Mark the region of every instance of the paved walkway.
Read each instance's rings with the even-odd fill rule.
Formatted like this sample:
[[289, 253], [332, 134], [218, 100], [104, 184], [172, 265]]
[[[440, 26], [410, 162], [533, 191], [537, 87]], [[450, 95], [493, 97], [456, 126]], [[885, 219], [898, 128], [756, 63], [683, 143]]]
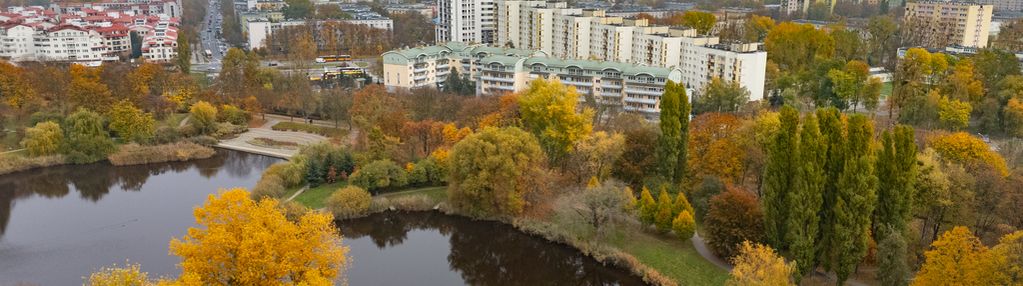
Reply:
[[713, 253], [708, 247], [705, 242], [699, 234], [700, 233], [696, 233], [690, 240], [698, 253], [704, 258], [708, 261], [729, 272], [732, 268], [732, 265], [728, 263], [724, 260]]
[[[266, 114], [265, 117], [268, 121], [275, 120], [279, 122], [293, 122], [308, 123], [308, 120], [298, 117], [292, 118], [287, 116], [274, 114]], [[343, 128], [347, 127], [349, 125], [347, 123], [343, 122], [339, 124], [335, 127], [335, 123], [333, 121], [325, 120], [313, 120], [313, 125], [315, 125], [332, 128]], [[348, 134], [348, 144], [353, 147], [357, 142], [359, 134], [359, 129], [352, 126]], [[273, 126], [271, 125], [264, 125], [267, 126]]]
[[284, 131], [276, 131], [269, 128], [280, 121], [268, 118], [267, 122], [263, 126], [256, 128], [250, 128], [247, 132], [239, 134], [239, 136], [235, 138], [221, 141], [217, 146], [222, 148], [242, 151], [287, 159], [298, 153], [298, 148], [290, 149], [271, 148], [253, 145], [247, 142], [259, 137], [268, 138], [277, 141], [293, 142], [301, 146], [311, 145], [329, 139], [320, 135], [302, 132]]

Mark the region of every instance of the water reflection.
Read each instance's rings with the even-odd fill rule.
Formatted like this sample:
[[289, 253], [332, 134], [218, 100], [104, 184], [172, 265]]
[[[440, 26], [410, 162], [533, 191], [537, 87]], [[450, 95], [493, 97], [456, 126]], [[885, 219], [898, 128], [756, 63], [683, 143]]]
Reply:
[[[354, 264], [349, 270], [348, 277], [351, 284], [381, 282], [373, 285], [386, 285], [381, 279], [391, 284], [426, 285], [457, 283], [472, 285], [642, 285], [642, 281], [622, 270], [606, 267], [566, 246], [550, 243], [544, 240], [521, 233], [509, 226], [496, 223], [476, 221], [434, 212], [408, 213], [388, 212], [359, 219], [340, 222], [340, 228], [345, 237], [346, 243], [351, 247]], [[444, 280], [424, 281], [426, 277], [434, 278], [445, 273], [423, 273], [422, 266], [445, 261], [431, 250], [447, 250], [446, 259], [448, 266], [447, 272], [457, 273], [457, 281]], [[386, 265], [387, 271], [383, 272], [359, 263]], [[401, 250], [405, 243], [416, 243], [415, 249]], [[433, 256], [441, 261], [431, 261], [429, 256]], [[389, 251], [401, 252], [399, 256]]]
[[178, 258], [167, 255], [167, 245], [171, 237], [180, 236], [194, 223], [192, 208], [205, 200], [206, 196], [222, 188], [253, 186], [264, 169], [280, 159], [238, 152], [219, 150], [214, 157], [201, 160], [119, 167], [104, 163], [46, 168], [0, 176], [0, 285], [12, 285], [19, 282], [38, 283], [42, 285], [72, 285], [81, 283], [81, 277], [101, 267], [115, 263], [124, 263], [125, 259], [140, 263], [153, 276], [173, 274], [179, 272], [175, 268]]

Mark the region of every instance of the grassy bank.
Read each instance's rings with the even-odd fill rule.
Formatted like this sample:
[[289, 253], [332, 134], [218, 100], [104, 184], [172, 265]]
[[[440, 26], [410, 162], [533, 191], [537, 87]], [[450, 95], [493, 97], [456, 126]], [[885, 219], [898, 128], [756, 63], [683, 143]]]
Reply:
[[115, 166], [133, 165], [155, 163], [178, 161], [184, 161], [196, 159], [205, 159], [213, 156], [216, 152], [212, 148], [189, 142], [178, 142], [176, 143], [148, 146], [133, 144], [129, 144], [120, 146], [117, 151], [108, 156], [108, 160]]
[[57, 155], [34, 157], [29, 157], [21, 152], [17, 152], [0, 155], [0, 175], [23, 171], [35, 168], [47, 167], [66, 164], [63, 155]]
[[286, 122], [279, 122], [271, 127], [272, 130], [283, 131], [296, 131], [317, 134], [328, 137], [342, 137], [349, 133], [345, 130], [337, 128], [326, 127], [322, 126], [296, 122]]
[[[295, 201], [312, 209], [318, 209], [323, 208], [327, 197], [328, 197], [334, 192], [347, 185], [347, 181], [336, 182], [336, 183], [320, 185], [306, 190], [293, 199]], [[288, 191], [283, 198], [290, 198], [298, 189]]]

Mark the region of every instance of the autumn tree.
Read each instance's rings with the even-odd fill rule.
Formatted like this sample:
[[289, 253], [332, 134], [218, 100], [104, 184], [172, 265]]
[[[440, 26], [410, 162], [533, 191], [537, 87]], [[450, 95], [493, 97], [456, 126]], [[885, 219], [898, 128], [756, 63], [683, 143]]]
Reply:
[[674, 210], [673, 212], [674, 207], [672, 199], [665, 189], [662, 188], [657, 198], [656, 211], [654, 219], [654, 223], [658, 230], [663, 233], [666, 233], [672, 229], [672, 221], [675, 217], [673, 216]]
[[1016, 231], [1002, 237], [999, 241], [1000, 242], [989, 250], [979, 263], [979, 272], [972, 276], [980, 285], [1018, 285], [1023, 283], [1023, 250], [1023, 231]]
[[735, 112], [739, 111], [739, 107], [749, 101], [750, 96], [750, 92], [739, 84], [737, 81], [730, 81], [723, 80], [717, 77], [713, 77], [702, 89], [700, 93], [694, 100], [692, 108], [695, 114], [699, 114], [709, 112]]
[[136, 107], [130, 102], [126, 100], [122, 100], [115, 104], [109, 112], [110, 123], [109, 128], [118, 134], [122, 139], [139, 143], [143, 143], [147, 142], [153, 138], [155, 134], [155, 121], [152, 114], [144, 112]]
[[176, 49], [177, 55], [175, 61], [179, 71], [185, 74], [189, 74], [191, 66], [191, 59], [192, 55], [187, 35], [180, 35], [177, 39], [177, 45]]
[[536, 137], [551, 162], [562, 162], [565, 156], [573, 150], [573, 145], [589, 135], [592, 130], [591, 119], [593, 115], [592, 111], [587, 109], [581, 113], [577, 113], [578, 95], [573, 87], [566, 86], [555, 80], [551, 81], [539, 79], [530, 82], [529, 87], [519, 98], [519, 106], [524, 127]]
[[100, 270], [91, 274], [88, 278], [86, 285], [93, 286], [142, 286], [155, 285], [148, 279], [148, 273], [141, 271], [141, 266], [138, 264], [128, 264], [123, 267], [119, 267], [116, 265], [101, 268]]
[[210, 195], [204, 205], [193, 210], [198, 226], [190, 228], [185, 236], [170, 241], [170, 253], [181, 257], [179, 282], [190, 284], [214, 284], [221, 285], [278, 283], [316, 285], [331, 285], [347, 262], [348, 248], [342, 245], [331, 215], [324, 213], [310, 212], [301, 216], [297, 222], [289, 221], [281, 211], [276, 200], [268, 199], [253, 201], [244, 189], [223, 190], [219, 195]]
[[953, 285], [958, 282], [973, 281], [972, 273], [976, 271], [977, 262], [981, 260], [987, 249], [966, 227], [959, 226], [942, 234], [940, 239], [933, 242], [930, 249], [924, 255], [926, 259], [913, 281], [912, 285]]
[[878, 180], [877, 206], [873, 215], [873, 232], [875, 241], [883, 240], [881, 228], [887, 226], [892, 227], [899, 235], [907, 231], [911, 213], [917, 175], [917, 151], [912, 126], [899, 125], [892, 130], [883, 131], [880, 151], [879, 149], [875, 170]]
[[27, 76], [27, 72], [23, 69], [6, 62], [0, 62], [0, 101], [8, 106], [19, 110], [23, 110], [29, 104], [37, 99], [38, 94]]
[[768, 242], [775, 247], [781, 249], [786, 249], [786, 226], [788, 222], [788, 213], [790, 206], [786, 200], [790, 196], [788, 192], [795, 190], [794, 180], [798, 171], [799, 163], [798, 153], [792, 154], [799, 149], [799, 114], [794, 108], [786, 106], [782, 108], [780, 117], [781, 127], [774, 135], [768, 149], [767, 167], [765, 167], [763, 200], [766, 237]]
[[679, 184], [687, 173], [687, 160], [689, 121], [691, 110], [683, 85], [669, 80], [665, 86], [665, 90], [661, 98], [660, 107], [661, 111], [659, 121], [661, 132], [658, 142], [657, 154], [661, 176], [675, 184]]
[[347, 186], [337, 190], [328, 197], [325, 202], [325, 207], [338, 219], [342, 219], [351, 218], [356, 216], [365, 214], [369, 210], [372, 200], [371, 194], [364, 189], [356, 186]]
[[792, 189], [788, 191], [785, 200], [787, 206], [784, 239], [787, 243], [788, 251], [797, 262], [799, 275], [806, 275], [817, 266], [817, 262], [815, 250], [818, 246], [818, 237], [820, 229], [820, 214], [823, 201], [823, 194], [825, 179], [824, 167], [826, 158], [826, 144], [818, 126], [816, 117], [811, 113], [804, 117], [800, 130], [798, 147], [795, 151], [795, 173], [792, 182]]
[[869, 67], [865, 62], [854, 60], [849, 62], [841, 69], [832, 69], [827, 74], [833, 85], [832, 90], [838, 97], [843, 102], [843, 106], [850, 106], [855, 111], [862, 102], [868, 110], [872, 110], [877, 107], [882, 83], [877, 79], [870, 76], [869, 71]]
[[657, 204], [653, 197], [648, 188], [644, 186], [641, 191], [639, 203], [639, 217], [641, 222], [645, 225], [649, 225], [654, 223], [657, 212]]
[[737, 248], [737, 255], [731, 259], [734, 266], [731, 271], [729, 279], [725, 285], [744, 286], [766, 286], [797, 285], [792, 279], [793, 275], [796, 271], [796, 267], [795, 263], [787, 263], [784, 258], [777, 254], [773, 248], [757, 243], [752, 243], [749, 241], [743, 241]]
[[683, 211], [678, 214], [672, 221], [672, 230], [679, 239], [686, 240], [692, 238], [696, 230], [696, 226], [695, 219], [692, 212], [688, 211]]
[[570, 173], [574, 174], [578, 183], [581, 183], [584, 178], [595, 177], [601, 180], [605, 180], [609, 178], [615, 162], [622, 156], [625, 146], [625, 137], [620, 134], [610, 134], [602, 131], [593, 133], [576, 143], [575, 147], [575, 151], [568, 155], [567, 169]]
[[199, 101], [191, 106], [190, 111], [190, 124], [201, 134], [207, 134], [215, 130], [216, 127], [217, 111], [216, 107], [204, 101]]
[[764, 225], [763, 212], [755, 197], [744, 191], [730, 187], [728, 190], [711, 198], [709, 210], [704, 220], [703, 226], [706, 233], [705, 237], [708, 245], [717, 255], [728, 258], [733, 257], [739, 253], [738, 245], [744, 241], [758, 242], [762, 241], [764, 234]]
[[595, 186], [586, 188], [581, 192], [580, 197], [581, 204], [575, 210], [585, 221], [595, 229], [598, 234], [601, 233], [605, 225], [610, 222], [612, 218], [616, 216], [622, 212], [632, 197], [631, 191], [627, 194], [621, 190], [625, 187], [621, 183], [610, 181], [599, 183]]
[[[938, 108], [938, 119], [940, 122], [942, 127], [954, 131], [961, 130], [969, 126], [970, 115], [972, 111], [972, 105], [968, 102], [951, 98], [947, 96], [940, 96], [937, 106]], [[932, 91], [932, 94], [936, 94], [938, 91]]]
[[799, 70], [810, 66], [818, 58], [829, 58], [833, 55], [835, 48], [834, 40], [824, 31], [815, 29], [811, 24], [799, 24], [791, 22], [783, 22], [773, 27], [767, 35], [764, 40], [769, 59], [784, 69]]
[[523, 130], [512, 127], [499, 129], [490, 127], [471, 135], [453, 146], [449, 159], [449, 199], [454, 207], [462, 210], [475, 217], [496, 216], [515, 216], [522, 213], [529, 203], [526, 198], [530, 193], [539, 191], [532, 180], [543, 164], [543, 154], [536, 139]]
[[82, 164], [95, 162], [104, 159], [111, 152], [115, 149], [114, 143], [103, 126], [103, 119], [98, 113], [84, 109], [80, 109], [68, 117], [65, 122], [65, 139], [62, 149], [68, 161], [77, 164]]
[[69, 68], [69, 73], [71, 79], [66, 91], [70, 100], [74, 106], [83, 107], [91, 110], [104, 111], [108, 109], [113, 101], [110, 89], [106, 85], [102, 83], [100, 76], [101, 68], [91, 68], [76, 64], [72, 64]]
[[1008, 168], [1003, 158], [997, 153], [991, 150], [987, 144], [980, 139], [964, 132], [958, 132], [949, 134], [937, 135], [929, 139], [928, 146], [934, 149], [944, 159], [948, 161], [966, 165], [979, 164], [985, 164], [997, 170], [1004, 175], [1008, 175]]
[[902, 233], [891, 227], [874, 227], [879, 230], [875, 232], [875, 237], [882, 237], [878, 242], [877, 252], [878, 268], [878, 279], [883, 285], [904, 286], [908, 284], [909, 270], [907, 263], [907, 245]]
[[612, 169], [613, 176], [636, 188], [640, 187], [646, 176], [657, 175], [648, 173], [651, 170], [657, 170], [658, 166], [656, 154], [658, 139], [657, 126], [633, 114], [623, 114], [615, 118], [611, 123], [612, 129], [620, 132], [625, 138], [622, 155], [615, 163]]
[[876, 204], [877, 177], [874, 173], [874, 160], [871, 148], [873, 129], [872, 123], [863, 115], [855, 115], [850, 117], [847, 129], [848, 135], [847, 152], [848, 158], [838, 179], [836, 199], [834, 204], [835, 224], [832, 230], [836, 232], [835, 239], [829, 247], [835, 253], [834, 262], [834, 268], [840, 283], [845, 281], [867, 253], [870, 236], [871, 216]]
[[699, 34], [704, 35], [709, 33], [716, 23], [716, 17], [712, 14], [707, 12], [697, 11], [686, 11], [682, 16], [682, 24], [689, 27], [696, 29]]
[[31, 156], [38, 156], [51, 155], [60, 152], [61, 147], [64, 143], [64, 135], [62, 129], [56, 122], [49, 121], [37, 123], [34, 127], [25, 128], [25, 138], [21, 141], [21, 145], [26, 148]]
[[769, 16], [751, 15], [750, 18], [745, 21], [743, 25], [743, 40], [750, 42], [763, 42], [770, 31], [775, 25], [775, 21]]

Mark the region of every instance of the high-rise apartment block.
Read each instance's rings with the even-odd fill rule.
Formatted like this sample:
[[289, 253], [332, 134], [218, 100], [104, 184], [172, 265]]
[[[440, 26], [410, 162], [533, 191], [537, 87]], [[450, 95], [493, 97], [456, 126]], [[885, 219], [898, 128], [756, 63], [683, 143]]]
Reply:
[[906, 25], [914, 29], [911, 33], [919, 33], [923, 35], [932, 35], [949, 42], [939, 44], [981, 48], [987, 47], [993, 9], [993, 5], [983, 5], [971, 2], [951, 1], [920, 1], [906, 3], [905, 12], [905, 19]]
[[494, 44], [494, 35], [496, 28], [495, 17], [496, 3], [492, 0], [438, 0], [437, 7], [438, 21], [436, 25], [436, 33], [435, 38], [436, 42], [441, 43], [452, 41], [456, 42]]

